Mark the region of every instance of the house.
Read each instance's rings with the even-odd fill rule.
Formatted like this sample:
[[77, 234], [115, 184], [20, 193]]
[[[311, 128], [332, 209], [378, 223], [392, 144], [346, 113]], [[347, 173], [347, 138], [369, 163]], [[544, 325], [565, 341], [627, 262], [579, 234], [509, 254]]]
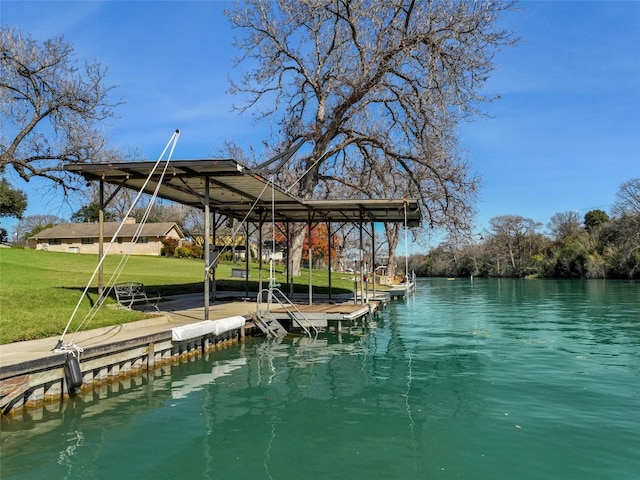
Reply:
[[[134, 219], [128, 219], [120, 230], [116, 240], [109, 249], [108, 254], [160, 255], [163, 247], [162, 240], [166, 238], [170, 238], [181, 241], [185, 238], [176, 223], [148, 223], [144, 225], [137, 224]], [[35, 241], [37, 250], [91, 254], [98, 254], [99, 244], [99, 223], [67, 223], [53, 226], [42, 231], [31, 237], [29, 241]], [[121, 224], [117, 222], [104, 222], [104, 237], [105, 252], [109, 243]], [[133, 241], [137, 234], [137, 241]], [[137, 233], [141, 226], [141, 231]]]

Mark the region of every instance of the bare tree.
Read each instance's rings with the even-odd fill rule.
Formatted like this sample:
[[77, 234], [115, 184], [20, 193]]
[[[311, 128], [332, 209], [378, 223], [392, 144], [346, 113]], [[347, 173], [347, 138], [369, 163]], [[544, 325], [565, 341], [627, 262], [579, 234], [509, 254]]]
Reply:
[[616, 200], [612, 209], [615, 216], [621, 216], [633, 214], [640, 215], [640, 178], [635, 178], [621, 184], [617, 193], [616, 194]]
[[18, 222], [15, 228], [14, 234], [18, 239], [26, 240], [31, 236], [45, 229], [58, 224], [67, 222], [66, 220], [60, 217], [53, 215], [31, 215], [23, 218]]
[[[390, 0], [284, 0], [277, 2], [262, 0], [246, 0], [227, 15], [244, 35], [236, 38], [236, 45], [243, 54], [237, 62], [247, 61], [249, 67], [242, 79], [232, 84], [232, 92], [245, 94], [246, 102], [238, 107], [242, 110], [253, 109], [259, 117], [269, 117], [278, 128], [278, 142], [283, 149], [304, 138], [312, 150], [289, 167], [302, 177], [294, 192], [305, 199], [314, 195], [322, 177], [338, 179], [345, 176], [344, 164], [363, 165], [368, 161], [383, 159], [406, 179], [405, 193], [420, 196], [428, 225], [435, 226], [451, 222], [458, 208], [452, 208], [454, 186], [446, 180], [453, 172], [473, 191], [476, 182], [469, 174], [469, 167], [455, 155], [431, 155], [432, 152], [447, 152], [451, 135], [458, 121], [478, 112], [479, 103], [488, 99], [479, 92], [493, 68], [492, 58], [496, 49], [512, 42], [509, 32], [495, 28], [497, 15], [512, 6], [510, 2], [433, 1], [429, 2]], [[424, 188], [424, 179], [430, 179], [438, 188]]]
[[605, 235], [615, 247], [616, 255], [609, 254], [612, 271], [617, 275], [632, 278], [638, 278], [640, 269], [640, 178], [634, 178], [621, 184], [616, 195], [616, 200], [611, 211], [616, 217], [605, 230]]
[[551, 234], [555, 240], [561, 240], [576, 239], [581, 235], [583, 231], [581, 228], [581, 222], [577, 211], [570, 211], [568, 212], [559, 212], [552, 216], [548, 225]]
[[527, 250], [531, 251], [530, 240], [536, 239], [536, 231], [542, 224], [531, 219], [516, 215], [503, 215], [491, 218], [489, 222], [491, 227], [491, 235], [496, 244], [500, 245], [507, 248], [509, 261], [514, 274], [518, 276], [521, 272], [522, 260]]
[[[424, 215], [429, 221], [430, 226], [443, 226], [453, 235], [461, 237], [470, 235], [478, 179], [470, 174], [466, 164], [461, 161], [453, 161], [457, 151], [454, 136], [450, 134], [447, 142], [435, 143], [424, 149], [425, 162], [415, 162], [410, 177], [395, 167], [395, 161], [390, 157], [379, 158], [380, 152], [374, 150], [363, 154], [364, 163], [344, 161], [341, 170], [350, 174], [341, 177], [335, 176], [319, 176], [324, 181], [330, 180], [344, 185], [357, 194], [366, 198], [419, 198]], [[400, 224], [385, 224], [385, 234], [389, 249], [389, 275], [394, 275], [397, 265], [395, 254], [404, 226]], [[432, 169], [426, 165], [439, 165], [440, 174], [436, 176], [432, 175]]]
[[[138, 191], [128, 188], [122, 188], [105, 182], [103, 186], [103, 196], [105, 215], [111, 217], [117, 221], [122, 221], [127, 215], [137, 195]], [[100, 151], [98, 156], [92, 160], [106, 163], [115, 163], [133, 161], [140, 158], [141, 152], [138, 147], [131, 147], [129, 148], [115, 148], [117, 149], [104, 148]], [[98, 182], [91, 182], [87, 188], [83, 188], [74, 191], [72, 197], [78, 201], [81, 205], [88, 206], [93, 204], [100, 205], [100, 186]], [[135, 217], [139, 212], [141, 217], [150, 199], [150, 195], [142, 195], [138, 201], [137, 207], [136, 211], [131, 212], [131, 216]]]
[[79, 163], [95, 159], [103, 147], [104, 140], [99, 123], [111, 116], [115, 104], [109, 102], [108, 96], [113, 87], [107, 87], [104, 83], [106, 71], [99, 63], [88, 63], [82, 67], [77, 66], [72, 46], [59, 37], [39, 44], [27, 34], [8, 26], [1, 26], [0, 31], [0, 116], [3, 126], [0, 138], [0, 174], [10, 165], [25, 182], [36, 176], [47, 178], [68, 192], [71, 187], [71, 177], [65, 174], [62, 166], [66, 163]]

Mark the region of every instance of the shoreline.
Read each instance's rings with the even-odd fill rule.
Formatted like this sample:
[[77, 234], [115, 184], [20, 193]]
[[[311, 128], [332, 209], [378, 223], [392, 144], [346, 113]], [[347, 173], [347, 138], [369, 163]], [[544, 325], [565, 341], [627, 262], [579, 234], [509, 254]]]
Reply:
[[[81, 348], [79, 352], [82, 384], [78, 390], [84, 391], [150, 370], [165, 364], [177, 362], [182, 358], [202, 354], [219, 347], [220, 344], [239, 341], [248, 331], [253, 334], [254, 327], [251, 320], [255, 307], [254, 302], [230, 301], [221, 302], [210, 306], [210, 320], [219, 320], [232, 316], [243, 316], [246, 321], [245, 326], [219, 335], [205, 335], [180, 342], [172, 342], [172, 329], [204, 320], [204, 310], [201, 294], [178, 296], [164, 303], [163, 310], [155, 317], [125, 324], [78, 332], [66, 338]], [[65, 362], [70, 351], [53, 352], [60, 337], [49, 337], [42, 339], [16, 342], [0, 346], [0, 409], [3, 416], [17, 414], [24, 409], [37, 408], [44, 404], [62, 402], [77, 392], [69, 384], [65, 371]]]

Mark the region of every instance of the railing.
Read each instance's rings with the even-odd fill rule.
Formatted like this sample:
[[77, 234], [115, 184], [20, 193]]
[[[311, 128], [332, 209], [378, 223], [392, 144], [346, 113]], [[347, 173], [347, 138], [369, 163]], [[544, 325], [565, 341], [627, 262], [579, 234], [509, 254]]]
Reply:
[[318, 334], [318, 330], [298, 308], [294, 303], [290, 301], [287, 297], [281, 290], [270, 284], [269, 288], [261, 290], [258, 294], [257, 299], [257, 311], [260, 316], [263, 293], [267, 293], [267, 307], [266, 311], [268, 316], [272, 300], [275, 300], [285, 311], [290, 319], [296, 323], [304, 332], [310, 338], [316, 338]]

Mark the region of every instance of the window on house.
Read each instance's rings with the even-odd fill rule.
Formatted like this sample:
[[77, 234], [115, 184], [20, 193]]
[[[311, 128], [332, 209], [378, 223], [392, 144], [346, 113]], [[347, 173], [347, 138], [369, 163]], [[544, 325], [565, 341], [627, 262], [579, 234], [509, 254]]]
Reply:
[[94, 243], [94, 239], [92, 238], [82, 238], [81, 240], [81, 244], [85, 245], [89, 245]]
[[49, 242], [50, 245], [61, 245], [61, 239], [57, 238], [52, 238], [54, 239], [50, 239]]
[[136, 242], [137, 243], [148, 243], [148, 237], [144, 236], [146, 237], [139, 237]]

